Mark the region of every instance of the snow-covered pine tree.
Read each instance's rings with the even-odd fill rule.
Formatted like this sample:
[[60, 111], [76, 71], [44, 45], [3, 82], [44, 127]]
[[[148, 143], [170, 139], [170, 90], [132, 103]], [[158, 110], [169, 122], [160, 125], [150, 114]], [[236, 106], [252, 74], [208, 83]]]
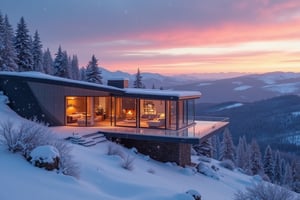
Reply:
[[274, 165], [274, 183], [279, 184], [281, 183], [281, 178], [282, 180], [281, 173], [281, 159], [280, 152], [277, 150], [275, 154]]
[[4, 57], [6, 58], [4, 61], [6, 69], [4, 70], [9, 71], [16, 71], [18, 70], [17, 59], [16, 51], [14, 45], [14, 32], [12, 27], [10, 23], [9, 22], [8, 17], [9, 16], [5, 15], [4, 23], [5, 27], [4, 42]]
[[221, 146], [221, 156], [220, 160], [232, 160], [230, 161], [234, 162], [234, 147], [231, 134], [228, 128], [226, 128], [223, 133], [223, 138]]
[[47, 50], [43, 53], [43, 57], [42, 62], [43, 60], [43, 65], [42, 63], [44, 73], [49, 74], [53, 74], [53, 61], [50, 50], [49, 49], [48, 47]]
[[282, 180], [283, 185], [291, 189], [292, 189], [293, 182], [293, 178], [292, 169], [290, 165], [289, 164], [288, 162], [285, 166], [285, 173], [283, 177], [283, 182]]
[[220, 141], [220, 137], [218, 135], [214, 135], [211, 137], [212, 153], [212, 158], [217, 159], [217, 161], [220, 157], [220, 146], [221, 142]]
[[79, 76], [80, 74], [79, 80], [85, 81], [86, 79], [86, 69], [84, 67], [80, 67], [79, 72]]
[[211, 158], [212, 156], [212, 151], [211, 138], [209, 138], [205, 140], [199, 144], [195, 145], [193, 145], [194, 150], [196, 151], [198, 155], [207, 156], [205, 157]]
[[33, 70], [35, 71], [44, 72], [43, 64], [42, 59], [43, 61], [43, 56], [42, 45], [38, 31], [36, 31], [34, 35], [32, 46], [33, 64]]
[[286, 167], [286, 163], [285, 159], [281, 158], [280, 164], [281, 166], [281, 173], [280, 171], [281, 180], [280, 185], [282, 185], [284, 181], [284, 179], [283, 181], [285, 173]]
[[236, 148], [236, 156], [235, 165], [240, 168], [244, 170], [245, 164], [247, 162], [246, 158], [248, 157], [245, 156], [247, 152], [247, 144], [245, 144], [246, 142], [244, 138], [246, 137], [240, 137], [239, 140], [239, 142]]
[[300, 175], [299, 170], [300, 172], [300, 167], [299, 165], [300, 163], [296, 161], [296, 159], [295, 157], [292, 161], [291, 166], [292, 175], [293, 179], [292, 190], [298, 193], [300, 193]]
[[261, 173], [263, 169], [262, 164], [261, 152], [259, 147], [256, 141], [256, 140], [253, 139], [251, 143], [251, 144], [250, 148], [251, 146], [250, 163], [251, 167], [250, 168], [253, 175], [259, 174]]
[[54, 62], [54, 75], [57, 76], [67, 78], [69, 78], [69, 73], [68, 58], [67, 53], [66, 51], [62, 51], [61, 46], [59, 46], [58, 51], [56, 54], [56, 56]]
[[2, 15], [0, 11], [0, 70], [3, 71], [4, 71], [3, 68], [5, 67], [4, 60], [5, 60], [4, 53], [4, 49], [5, 49], [4, 45], [4, 41], [5, 29], [4, 20]]
[[97, 63], [98, 61], [94, 55], [93, 55], [90, 61], [89, 62], [88, 66], [87, 66], [85, 75], [86, 77], [86, 81], [100, 84], [103, 84], [102, 81], [101, 71], [100, 70]]
[[32, 47], [31, 40], [27, 26], [23, 17], [21, 17], [19, 24], [18, 22], [15, 38], [15, 42], [14, 44], [16, 52], [17, 58], [17, 62], [19, 70], [20, 71], [29, 71], [33, 70], [33, 57], [31, 51]]
[[8, 20], [7, 14], [3, 20], [1, 13], [0, 12], [0, 71], [17, 71], [18, 67], [16, 63], [17, 58], [13, 42], [14, 38], [14, 36], [13, 29]]
[[142, 82], [142, 76], [141, 75], [139, 67], [136, 74], [136, 77], [134, 81], [134, 88], [145, 88]]
[[266, 149], [265, 150], [263, 161], [264, 174], [265, 173], [267, 175], [271, 182], [274, 180], [274, 162], [272, 150], [270, 146], [268, 145]]
[[71, 69], [72, 79], [79, 80], [80, 76], [79, 72], [79, 68], [77, 55], [73, 55], [72, 57], [71, 64]]

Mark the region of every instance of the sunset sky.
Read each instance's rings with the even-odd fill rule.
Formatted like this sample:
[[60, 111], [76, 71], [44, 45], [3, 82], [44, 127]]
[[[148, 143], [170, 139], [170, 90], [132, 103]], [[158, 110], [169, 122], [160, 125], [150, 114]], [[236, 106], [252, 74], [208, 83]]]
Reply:
[[260, 73], [274, 71], [287, 71], [300, 72], [300, 0], [294, 0], [25, 0], [0, 0], [0, 10], [3, 15], [7, 14], [14, 29], [21, 16], [24, 17], [32, 34], [37, 28], [42, 39], [44, 48], [49, 47], [54, 56], [60, 44], [70, 54], [77, 54], [81, 66], [86, 66], [93, 53], [98, 59], [100, 65], [112, 71], [120, 70], [135, 74], [138, 66], [142, 72], [152, 72], [166, 74], [191, 73], [236, 72], [250, 72]]

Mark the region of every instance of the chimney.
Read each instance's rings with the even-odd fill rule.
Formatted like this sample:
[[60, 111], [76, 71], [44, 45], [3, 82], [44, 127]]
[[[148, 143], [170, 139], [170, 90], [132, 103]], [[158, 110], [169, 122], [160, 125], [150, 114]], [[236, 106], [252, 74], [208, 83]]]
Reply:
[[128, 88], [128, 79], [120, 78], [118, 79], [112, 79], [107, 81], [107, 85], [119, 88]]

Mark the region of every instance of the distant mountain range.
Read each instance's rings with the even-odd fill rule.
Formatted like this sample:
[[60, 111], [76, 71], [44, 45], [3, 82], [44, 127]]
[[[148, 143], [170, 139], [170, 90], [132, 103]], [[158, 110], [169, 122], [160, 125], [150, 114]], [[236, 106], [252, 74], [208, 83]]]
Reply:
[[230, 121], [229, 128], [236, 145], [240, 136], [246, 136], [246, 137], [250, 143], [253, 137], [256, 139], [263, 149], [269, 144], [274, 149], [279, 149], [282, 151], [291, 152], [300, 155], [300, 97], [296, 95], [286, 95], [282, 96], [250, 103], [230, 102], [216, 104], [210, 103], [212, 104], [197, 104], [196, 114], [200, 116], [204, 115], [207, 116], [224, 116], [229, 117]]
[[231, 101], [244, 102], [252, 102], [270, 98], [279, 96], [284, 95], [296, 95], [300, 94], [300, 73], [295, 73], [273, 72], [274, 73], [258, 74], [254, 74], [237, 77], [233, 78], [210, 81], [200, 81], [192, 83], [184, 84], [173, 87], [179, 89], [183, 89], [196, 90], [200, 91], [203, 95], [200, 101], [204, 103], [218, 103]]
[[[165, 89], [169, 89], [182, 84], [193, 83], [201, 81], [209, 81], [235, 77], [244, 75], [246, 74], [238, 73], [200, 73], [186, 74], [172, 75], [174, 76], [168, 75], [169, 76], [158, 74], [160, 73], [151, 73], [147, 72], [145, 73], [141, 72], [142, 78], [143, 83], [145, 84], [146, 88], [152, 88], [153, 85], [157, 88], [163, 87]], [[129, 86], [133, 88], [133, 83], [135, 79], [135, 74], [130, 74], [125, 72], [119, 71], [115, 71], [113, 72], [101, 67], [102, 74], [105, 84], [109, 79], [124, 78], [125, 78], [129, 80]]]
[[[202, 103], [218, 103], [231, 101], [242, 102], [252, 102], [279, 96], [284, 95], [300, 95], [300, 73], [282, 72], [270, 72], [272, 73], [260, 74], [252, 74], [230, 73], [212, 73], [208, 74], [202, 73], [189, 74], [170, 76], [166, 76], [156, 73], [142, 73], [142, 80], [146, 87], [147, 88], [153, 88], [153, 84], [155, 88], [183, 90], [189, 90], [200, 91], [203, 95], [199, 101]], [[127, 78], [129, 81], [129, 87], [133, 87], [133, 82], [135, 79], [135, 74], [131, 74], [120, 71], [112, 72], [106, 69], [102, 68], [102, 74], [105, 82], [110, 79], [114, 78]]]

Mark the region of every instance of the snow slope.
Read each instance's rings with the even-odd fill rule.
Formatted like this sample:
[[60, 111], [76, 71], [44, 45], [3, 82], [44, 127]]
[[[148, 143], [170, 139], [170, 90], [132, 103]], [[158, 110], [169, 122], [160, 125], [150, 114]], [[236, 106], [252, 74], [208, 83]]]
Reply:
[[[241, 190], [257, 181], [252, 177], [234, 171], [230, 171], [219, 166], [218, 161], [213, 161], [206, 165], [215, 165], [219, 167], [218, 175], [221, 179], [217, 180], [194, 172], [193, 168], [183, 168], [170, 163], [163, 163], [155, 161], [146, 156], [141, 154], [137, 154], [132, 150], [118, 146], [124, 154], [134, 158], [133, 166], [133, 170], [129, 171], [122, 168], [122, 160], [120, 156], [115, 155], [111, 156], [106, 153], [111, 142], [104, 142], [91, 147], [85, 147], [74, 144], [70, 144], [73, 148], [71, 152], [79, 166], [81, 171], [79, 179], [47, 171], [34, 167], [19, 154], [13, 154], [7, 151], [2, 144], [0, 147], [0, 200], [20, 200], [18, 199], [31, 200], [97, 200], [101, 199], [110, 200], [128, 199], [133, 200], [143, 199], [144, 200], [187, 200], [192, 198], [184, 193], [188, 190], [193, 189], [199, 192], [205, 200], [213, 200], [217, 199], [228, 200], [232, 200], [237, 190]], [[64, 127], [55, 127], [51, 129], [61, 137], [69, 136], [74, 133], [83, 134], [95, 129], [74, 128]], [[8, 118], [17, 124], [24, 119], [20, 118], [3, 103], [0, 102], [0, 121], [2, 122]], [[193, 157], [193, 160], [197, 161], [197, 157]]]

